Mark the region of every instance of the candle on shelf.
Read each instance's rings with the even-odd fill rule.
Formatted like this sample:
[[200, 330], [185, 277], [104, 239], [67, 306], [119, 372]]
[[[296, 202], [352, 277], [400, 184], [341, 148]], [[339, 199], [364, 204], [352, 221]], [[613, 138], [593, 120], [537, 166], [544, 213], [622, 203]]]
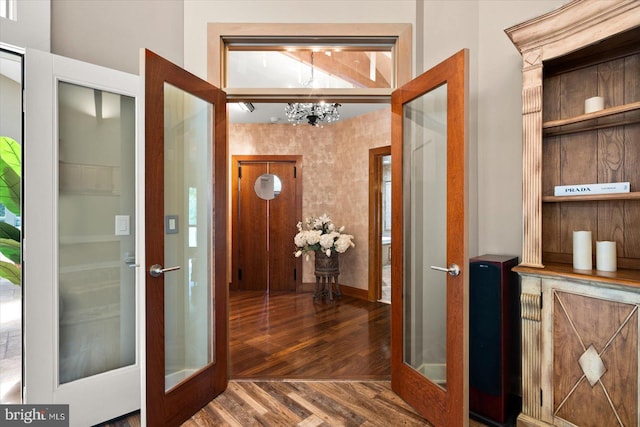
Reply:
[[597, 270], [604, 271], [615, 272], [617, 269], [616, 246], [616, 241], [596, 241], [596, 266]]
[[573, 268], [580, 270], [592, 270], [592, 248], [591, 231], [573, 231]]
[[585, 114], [597, 111], [604, 109], [604, 98], [599, 96], [594, 96], [596, 97], [592, 97], [585, 100]]

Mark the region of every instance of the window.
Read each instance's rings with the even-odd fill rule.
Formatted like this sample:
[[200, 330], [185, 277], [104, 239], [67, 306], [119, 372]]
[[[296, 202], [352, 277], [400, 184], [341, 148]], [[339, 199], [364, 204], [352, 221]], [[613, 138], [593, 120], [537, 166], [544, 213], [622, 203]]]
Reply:
[[246, 101], [289, 102], [303, 98], [308, 102], [320, 101], [335, 102], [367, 102], [388, 103], [393, 90], [411, 79], [411, 24], [241, 24], [209, 23], [208, 28], [208, 81], [224, 89], [229, 101]]
[[17, 20], [17, 0], [0, 0], [0, 18], [4, 18], [9, 19], [15, 21]]
[[351, 45], [325, 44], [293, 44], [289, 41], [283, 39], [280, 44], [250, 44], [230, 42], [227, 46], [225, 69], [226, 80], [224, 84], [224, 88], [326, 88], [347, 89], [392, 88], [395, 84], [394, 65], [394, 42], [381, 38], [368, 41], [373, 43]]

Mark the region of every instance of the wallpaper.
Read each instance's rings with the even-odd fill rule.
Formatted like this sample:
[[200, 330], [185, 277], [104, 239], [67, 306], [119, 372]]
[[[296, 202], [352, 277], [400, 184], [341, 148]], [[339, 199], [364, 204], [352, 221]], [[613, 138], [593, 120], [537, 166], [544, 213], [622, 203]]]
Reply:
[[[230, 124], [229, 129], [229, 155], [302, 155], [303, 183], [303, 217], [327, 213], [337, 226], [345, 225], [345, 232], [354, 235], [356, 247], [341, 255], [339, 284], [367, 290], [368, 284], [368, 163], [369, 149], [391, 144], [391, 118], [390, 107], [321, 127], [313, 127], [308, 125], [274, 124]], [[303, 282], [310, 283], [315, 281], [312, 258], [309, 262], [303, 261]]]

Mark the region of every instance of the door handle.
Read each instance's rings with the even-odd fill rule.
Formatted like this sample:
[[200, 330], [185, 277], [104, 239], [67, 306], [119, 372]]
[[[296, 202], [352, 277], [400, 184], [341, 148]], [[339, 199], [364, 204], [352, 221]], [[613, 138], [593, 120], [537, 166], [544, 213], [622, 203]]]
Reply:
[[158, 277], [162, 274], [169, 271], [179, 270], [182, 266], [177, 266], [165, 268], [162, 268], [162, 266], [158, 264], [153, 264], [150, 268], [149, 272], [152, 277]]
[[451, 264], [448, 268], [444, 267], [432, 266], [429, 267], [434, 270], [450, 273], [448, 274], [455, 277], [459, 275], [461, 270], [457, 264]]

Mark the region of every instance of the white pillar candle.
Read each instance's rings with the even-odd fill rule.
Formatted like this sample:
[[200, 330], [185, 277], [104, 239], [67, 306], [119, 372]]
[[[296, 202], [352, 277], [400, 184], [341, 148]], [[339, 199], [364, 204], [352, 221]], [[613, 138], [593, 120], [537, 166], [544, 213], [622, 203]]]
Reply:
[[617, 270], [616, 246], [616, 242], [612, 241], [596, 241], [596, 260], [597, 270], [613, 272]]
[[585, 100], [585, 114], [597, 111], [604, 109], [604, 98], [599, 96], [595, 96], [597, 97], [592, 97]]
[[580, 270], [592, 270], [592, 248], [591, 231], [573, 231], [573, 268]]

